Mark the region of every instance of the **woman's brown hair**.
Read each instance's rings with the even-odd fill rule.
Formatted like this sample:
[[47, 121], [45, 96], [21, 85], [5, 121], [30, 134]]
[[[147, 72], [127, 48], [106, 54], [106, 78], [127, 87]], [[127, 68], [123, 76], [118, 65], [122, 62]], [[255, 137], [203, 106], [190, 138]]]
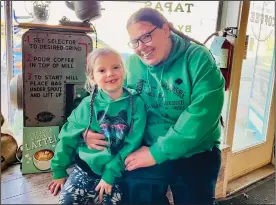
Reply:
[[157, 28], [162, 28], [165, 23], [167, 23], [168, 24], [171, 31], [185, 39], [192, 41], [200, 45], [205, 46], [202, 43], [188, 36], [174, 28], [173, 24], [168, 21], [160, 12], [154, 9], [150, 8], [142, 8], [140, 9], [131, 15], [127, 22], [127, 28], [131, 25], [132, 25], [138, 22], [145, 21], [150, 23], [153, 25], [159, 27]]

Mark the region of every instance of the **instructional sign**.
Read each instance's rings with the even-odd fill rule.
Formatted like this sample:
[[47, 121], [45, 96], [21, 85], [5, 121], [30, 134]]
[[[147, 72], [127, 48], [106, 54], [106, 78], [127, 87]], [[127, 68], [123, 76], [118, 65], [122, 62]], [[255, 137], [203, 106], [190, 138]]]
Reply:
[[84, 33], [78, 33], [55, 31], [29, 30], [22, 36], [23, 62], [23, 74], [24, 118], [24, 126], [50, 126], [63, 125], [65, 118], [66, 102], [67, 104], [66, 94], [71, 91], [71, 87], [77, 84], [84, 84], [86, 80], [85, 71], [87, 54], [92, 51], [92, 39]]

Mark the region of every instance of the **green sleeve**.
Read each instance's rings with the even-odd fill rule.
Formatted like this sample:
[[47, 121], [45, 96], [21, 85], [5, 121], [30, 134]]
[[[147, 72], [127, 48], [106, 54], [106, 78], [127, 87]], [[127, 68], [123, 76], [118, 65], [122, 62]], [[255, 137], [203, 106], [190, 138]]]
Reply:
[[78, 107], [74, 110], [68, 118], [66, 123], [63, 126], [59, 134], [58, 138], [59, 140], [57, 144], [55, 149], [55, 153], [53, 158], [51, 161], [51, 168], [53, 172], [53, 178], [56, 179], [63, 178], [68, 176], [66, 170], [71, 164], [73, 159], [74, 159], [76, 147], [78, 146], [81, 136], [82, 132], [85, 130], [87, 125], [81, 124], [80, 123], [80, 113], [84, 113], [83, 112], [85, 108], [83, 100]]
[[137, 96], [137, 103], [135, 103], [134, 122], [132, 132], [125, 138], [123, 147], [118, 153], [105, 167], [105, 169], [102, 178], [105, 182], [109, 184], [113, 184], [116, 178], [121, 177], [122, 173], [125, 169], [125, 167], [124, 162], [127, 156], [136, 150], [141, 147], [142, 139], [143, 139], [146, 122], [146, 112], [144, 103], [141, 98]]
[[155, 144], [150, 147], [150, 150], [157, 163], [161, 163], [167, 160], [171, 160], [183, 157], [198, 146], [209, 137], [214, 137], [210, 133], [218, 123], [223, 106], [224, 98], [224, 89], [225, 81], [220, 71], [217, 67], [212, 57], [209, 53], [209, 51], [205, 51], [201, 56], [196, 53], [192, 53], [190, 59], [189, 71], [191, 76], [190, 77], [193, 89], [191, 95], [191, 103], [183, 112], [179, 117], [175, 124], [171, 126], [165, 136], [160, 136]]

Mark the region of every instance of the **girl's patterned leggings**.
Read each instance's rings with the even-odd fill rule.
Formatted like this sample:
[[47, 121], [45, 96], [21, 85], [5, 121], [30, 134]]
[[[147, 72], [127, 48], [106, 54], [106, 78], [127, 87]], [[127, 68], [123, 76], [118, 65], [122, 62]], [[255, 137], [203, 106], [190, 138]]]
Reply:
[[72, 172], [69, 176], [62, 190], [61, 191], [59, 200], [59, 204], [100, 204], [106, 205], [107, 204], [112, 205], [116, 205], [120, 204], [122, 193], [120, 189], [118, 184], [114, 183], [112, 187], [112, 194], [108, 195], [104, 193], [103, 196], [103, 200], [101, 204], [99, 200], [98, 192], [95, 191], [95, 189], [98, 184], [101, 178], [96, 175], [94, 176], [89, 176], [87, 172], [83, 171], [80, 167], [76, 166]]

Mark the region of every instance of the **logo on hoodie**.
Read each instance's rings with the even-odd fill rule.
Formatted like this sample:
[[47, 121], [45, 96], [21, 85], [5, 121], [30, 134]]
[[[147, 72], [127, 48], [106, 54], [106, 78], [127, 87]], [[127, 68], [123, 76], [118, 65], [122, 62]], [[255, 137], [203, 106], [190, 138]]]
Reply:
[[183, 83], [183, 80], [179, 78], [175, 80], [175, 82], [178, 86], [179, 85]]
[[121, 110], [116, 116], [110, 116], [103, 111], [99, 111], [97, 115], [97, 117], [101, 130], [102, 134], [107, 138], [110, 145], [108, 149], [108, 150], [112, 155], [117, 154], [119, 150], [123, 147], [124, 140], [126, 135], [128, 134], [129, 126], [127, 123], [127, 113], [125, 110]]

